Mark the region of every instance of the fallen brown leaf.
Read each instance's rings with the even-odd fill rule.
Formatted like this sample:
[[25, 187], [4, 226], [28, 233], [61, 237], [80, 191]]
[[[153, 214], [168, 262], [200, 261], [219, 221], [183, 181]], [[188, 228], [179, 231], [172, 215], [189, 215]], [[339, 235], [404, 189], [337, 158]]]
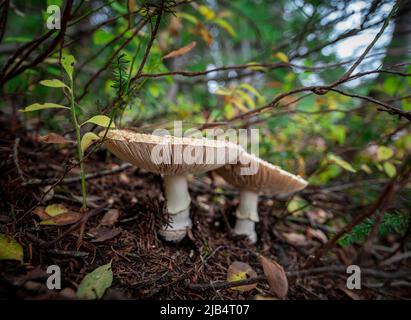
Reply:
[[276, 262], [265, 257], [261, 255], [259, 255], [260, 262], [263, 268], [264, 273], [270, 286], [271, 292], [277, 297], [281, 299], [285, 298], [287, 294], [288, 290], [288, 282], [287, 277], [283, 268], [283, 267]]
[[326, 243], [328, 240], [328, 238], [324, 232], [318, 229], [308, 228], [307, 228], [306, 232], [308, 239], [316, 239], [323, 243]]
[[305, 235], [292, 232], [288, 233], [282, 233], [283, 236], [288, 243], [299, 246], [306, 246], [308, 243], [307, 239]]
[[45, 208], [40, 206], [41, 207], [37, 207], [33, 210], [33, 214], [37, 215], [41, 220], [43, 220], [51, 218], [45, 211]]
[[69, 225], [77, 222], [81, 219], [83, 215], [79, 213], [75, 212], [67, 212], [54, 217], [50, 217], [49, 219], [44, 220], [39, 224], [46, 225], [55, 225], [60, 226]]
[[54, 133], [51, 132], [43, 136], [39, 136], [39, 141], [46, 143], [53, 144], [61, 144], [74, 143], [72, 140], [68, 140], [62, 136], [58, 134]]
[[120, 211], [117, 209], [111, 209], [107, 211], [103, 217], [100, 222], [100, 225], [105, 226], [111, 226], [115, 224], [118, 220], [120, 215]]
[[181, 56], [187, 53], [193, 49], [196, 45], [196, 41], [194, 41], [189, 44], [185, 46], [178, 49], [172, 51], [163, 57], [163, 59], [167, 59], [176, 57]]
[[[257, 276], [256, 272], [255, 272], [249, 264], [237, 261], [234, 261], [229, 267], [227, 271], [227, 281], [231, 281], [230, 282], [243, 280], [251, 278], [256, 278]], [[233, 290], [246, 291], [250, 291], [256, 288], [257, 287], [257, 283], [253, 284], [234, 287], [230, 288]]]
[[99, 228], [95, 228], [91, 229], [89, 233], [95, 237], [96, 238], [91, 241], [94, 242], [103, 242], [112, 239], [117, 236], [121, 233], [121, 228], [97, 227]]

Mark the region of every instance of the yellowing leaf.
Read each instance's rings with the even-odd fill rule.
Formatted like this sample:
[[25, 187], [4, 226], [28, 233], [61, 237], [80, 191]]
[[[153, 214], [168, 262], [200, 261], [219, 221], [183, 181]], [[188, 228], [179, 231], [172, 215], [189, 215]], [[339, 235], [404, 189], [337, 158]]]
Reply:
[[203, 15], [206, 20], [210, 20], [214, 18], [216, 16], [215, 12], [211, 9], [204, 5], [199, 5], [198, 7], [198, 11]]
[[76, 294], [78, 298], [83, 299], [98, 299], [102, 298], [106, 290], [111, 286], [113, 279], [113, 273], [111, 267], [111, 262], [107, 264], [99, 267], [94, 270], [90, 273], [85, 276], [81, 282], [77, 290]]
[[226, 119], [230, 119], [231, 118], [235, 115], [235, 111], [232, 105], [230, 104], [226, 104], [224, 107], [224, 111]]
[[218, 88], [220, 89], [217, 89], [214, 93], [218, 95], [228, 96], [232, 94], [232, 92], [233, 91], [222, 88]]
[[286, 54], [282, 52], [277, 52], [279, 53], [274, 54], [274, 57], [283, 62], [288, 63], [289, 61], [289, 60]]
[[391, 178], [395, 176], [396, 174], [396, 168], [393, 164], [389, 162], [385, 162], [383, 165], [384, 170], [387, 175]]
[[240, 98], [242, 100], [251, 108], [253, 109], [257, 106], [256, 105], [254, 101], [249, 95], [244, 92], [240, 90], [236, 90], [235, 92]]
[[373, 173], [372, 172], [370, 168], [367, 164], [362, 164], [361, 167], [361, 169], [365, 172], [369, 174]]
[[268, 69], [265, 67], [260, 65], [259, 63], [251, 61], [252, 62], [248, 62], [247, 65], [248, 65], [247, 69], [254, 71], [265, 71]]
[[33, 104], [28, 106], [23, 109], [18, 110], [21, 112], [27, 112], [40, 110], [47, 109], [69, 109], [68, 107], [61, 105], [53, 103], [45, 103], [41, 104], [39, 103], [35, 103]]
[[[227, 281], [233, 282], [257, 277], [256, 273], [249, 264], [237, 261], [234, 261], [229, 267], [227, 271]], [[251, 285], [246, 285], [230, 288], [233, 290], [245, 291], [249, 291], [255, 289], [257, 285], [258, 284], [249, 284]]]
[[265, 100], [263, 96], [258, 92], [259, 91], [250, 85], [251, 84], [244, 83], [239, 86], [239, 88], [241, 88], [247, 90], [253, 94], [260, 102], [263, 102]]
[[394, 153], [393, 150], [387, 147], [383, 146], [379, 146], [377, 150], [377, 160], [379, 161], [383, 161], [388, 159], [392, 157]]
[[82, 126], [87, 123], [91, 123], [104, 127], [108, 127], [109, 125], [110, 124], [110, 128], [114, 128], [115, 126], [114, 122], [112, 120], [111, 125], [110, 122], [110, 118], [104, 115], [96, 115], [98, 116], [94, 116], [88, 120], [81, 124], [81, 126]]
[[183, 47], [176, 50], [172, 51], [163, 57], [163, 59], [173, 58], [176, 57], [181, 56], [187, 53], [193, 49], [196, 45], [197, 44], [196, 41], [194, 41], [189, 44]]
[[54, 79], [50, 80], [44, 80], [40, 81], [40, 85], [41, 84], [44, 86], [57, 88], [62, 87], [66, 87], [66, 85], [61, 81], [57, 79]]
[[229, 34], [233, 37], [237, 36], [236, 35], [236, 33], [230, 23], [225, 20], [221, 18], [216, 18], [218, 19], [214, 19], [213, 22], [220, 26], [222, 28]]
[[229, 102], [236, 106], [239, 109], [244, 112], [248, 112], [249, 111], [242, 101], [235, 97], [230, 97]]
[[68, 211], [66, 207], [64, 205], [60, 204], [50, 204], [52, 205], [48, 205], [45, 209], [45, 213], [46, 212], [48, 216], [54, 217], [61, 214], [66, 212]]
[[328, 159], [329, 163], [335, 164], [339, 166], [345, 170], [348, 171], [352, 172], [356, 172], [356, 171], [352, 166], [351, 164], [344, 160], [342, 158], [332, 154], [328, 156]]
[[0, 260], [12, 260], [23, 261], [23, 249], [21, 245], [19, 243], [9, 236], [4, 234], [0, 234]]
[[81, 149], [83, 153], [84, 153], [87, 148], [95, 141], [101, 140], [100, 139], [100, 137], [94, 133], [92, 132], [86, 132], [88, 133], [84, 134], [81, 140]]
[[74, 64], [76, 61], [73, 55], [63, 55], [61, 59], [61, 63], [64, 69], [68, 75], [72, 81], [73, 75]]

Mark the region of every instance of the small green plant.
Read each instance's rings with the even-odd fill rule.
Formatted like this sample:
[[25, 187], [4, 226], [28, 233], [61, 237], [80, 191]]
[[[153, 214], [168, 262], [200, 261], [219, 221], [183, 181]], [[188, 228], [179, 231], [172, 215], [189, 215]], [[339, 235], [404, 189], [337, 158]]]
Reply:
[[71, 116], [71, 122], [76, 134], [77, 152], [80, 169], [82, 200], [82, 208], [84, 212], [87, 208], [87, 200], [84, 164], [84, 151], [94, 142], [101, 139], [99, 136], [92, 132], [86, 132], [83, 136], [81, 133], [81, 127], [86, 124], [90, 123], [107, 128], [106, 133], [108, 129], [114, 127], [113, 118], [110, 118], [104, 115], [96, 115], [85, 121], [80, 123], [78, 119], [77, 112], [80, 107], [76, 104], [74, 94], [74, 83], [73, 79], [75, 59], [72, 55], [63, 55], [61, 59], [61, 64], [67, 75], [67, 81], [65, 82], [58, 79], [44, 80], [40, 81], [40, 84], [47, 87], [62, 89], [68, 101], [68, 106], [52, 103], [34, 103], [19, 111], [24, 112], [36, 111], [46, 109], [66, 109], [70, 110]]
[[[393, 214], [387, 213], [384, 217], [378, 231], [379, 236], [383, 237], [388, 235], [390, 233], [396, 233], [402, 235], [406, 232], [410, 221], [410, 214], [398, 213]], [[346, 234], [338, 240], [338, 244], [339, 244], [343, 247], [347, 247], [352, 245], [355, 243], [360, 243], [366, 239], [372, 228], [376, 220], [372, 218], [368, 218], [362, 223], [354, 227], [351, 232]]]

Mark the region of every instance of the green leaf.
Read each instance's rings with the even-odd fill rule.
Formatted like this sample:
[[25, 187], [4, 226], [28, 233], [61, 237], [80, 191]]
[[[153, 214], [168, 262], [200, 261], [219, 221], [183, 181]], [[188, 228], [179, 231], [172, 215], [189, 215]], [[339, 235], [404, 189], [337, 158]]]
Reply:
[[51, 80], [44, 80], [40, 81], [40, 85], [41, 84], [44, 86], [58, 88], [63, 87], [67, 87], [63, 82], [57, 79], [53, 79]]
[[392, 157], [394, 153], [393, 150], [387, 147], [383, 146], [379, 146], [377, 150], [377, 160], [379, 161], [383, 161], [388, 159]]
[[63, 55], [61, 60], [61, 64], [71, 80], [73, 79], [73, 76], [74, 64], [76, 61], [73, 55]]
[[197, 24], [199, 21], [195, 16], [187, 13], [178, 12], [177, 14], [176, 12], [176, 16], [179, 18], [184, 19], [194, 24]]
[[115, 37], [113, 34], [106, 31], [102, 29], [100, 29], [93, 33], [93, 42], [97, 45], [102, 45], [107, 43], [114, 39]]
[[345, 142], [346, 134], [346, 129], [344, 126], [338, 125], [332, 125], [330, 128], [332, 138], [336, 140], [339, 144], [343, 144]]
[[18, 110], [21, 112], [27, 112], [40, 110], [47, 109], [69, 109], [68, 107], [61, 105], [53, 103], [45, 103], [43, 104], [37, 103], [30, 105], [23, 109]]
[[287, 210], [292, 213], [297, 212], [302, 208], [306, 206], [306, 202], [302, 199], [298, 197], [294, 197], [288, 204], [287, 206]]
[[54, 217], [59, 215], [68, 211], [66, 207], [64, 205], [60, 204], [50, 204], [52, 205], [48, 205], [45, 209], [45, 211], [49, 216]]
[[17, 260], [22, 262], [24, 254], [23, 253], [23, 249], [21, 245], [16, 241], [12, 238], [7, 235], [4, 234], [0, 234], [0, 260]]
[[84, 134], [81, 140], [81, 149], [83, 153], [84, 153], [87, 148], [95, 141], [100, 140], [100, 137], [94, 133], [92, 132], [86, 132], [88, 133]]
[[111, 286], [113, 279], [113, 275], [111, 267], [111, 260], [110, 263], [99, 267], [94, 270], [90, 273], [85, 276], [81, 282], [77, 290], [77, 297], [81, 299], [98, 299], [102, 298], [106, 290]]
[[[81, 124], [81, 126], [82, 126], [87, 123], [91, 123], [104, 127], [108, 127], [110, 122], [110, 118], [104, 115], [96, 115], [98, 116], [94, 116], [88, 120]], [[112, 121], [110, 125], [110, 128], [115, 128], [115, 125], [113, 121]]]
[[389, 162], [385, 162], [383, 165], [384, 170], [387, 175], [391, 178], [395, 176], [396, 174], [396, 168], [393, 164]]
[[356, 171], [352, 166], [351, 164], [344, 160], [342, 158], [332, 154], [328, 156], [328, 159], [329, 163], [338, 165], [339, 166], [345, 170], [350, 172], [354, 172], [355, 173]]
[[400, 80], [394, 77], [389, 77], [384, 81], [383, 88], [386, 93], [391, 96], [395, 95], [395, 94], [398, 90], [401, 84]]

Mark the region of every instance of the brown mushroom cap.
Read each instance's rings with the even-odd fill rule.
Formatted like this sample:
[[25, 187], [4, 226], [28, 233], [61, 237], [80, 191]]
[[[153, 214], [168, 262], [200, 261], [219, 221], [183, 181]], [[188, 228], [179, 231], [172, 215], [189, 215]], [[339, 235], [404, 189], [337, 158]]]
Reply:
[[[226, 164], [235, 162], [238, 156], [238, 149], [236, 145], [228, 142], [203, 138], [177, 137], [168, 135], [162, 136], [138, 133], [130, 130], [111, 129], [107, 133], [104, 143], [109, 150], [119, 158], [125, 161], [129, 162], [138, 167], [154, 173], [166, 175], [183, 175], [193, 173], [201, 173], [216, 169]], [[193, 163], [188, 163], [181, 157], [176, 159], [175, 155], [184, 157], [185, 153], [192, 155]], [[155, 148], [159, 148], [163, 150], [160, 159], [156, 158], [152, 159], [152, 154], [157, 154]], [[161, 162], [162, 159], [167, 159], [166, 163]], [[105, 134], [101, 131], [100, 135], [101, 137]]]
[[[257, 192], [261, 191], [275, 195], [292, 193], [304, 189], [307, 185], [309, 183], [299, 176], [294, 175], [253, 155], [243, 151], [239, 157], [240, 161], [236, 164], [232, 164], [226, 165], [216, 170], [216, 172], [232, 185], [237, 188], [249, 190]], [[257, 172], [251, 175], [241, 175], [241, 169], [250, 168], [251, 165], [256, 166]]]

